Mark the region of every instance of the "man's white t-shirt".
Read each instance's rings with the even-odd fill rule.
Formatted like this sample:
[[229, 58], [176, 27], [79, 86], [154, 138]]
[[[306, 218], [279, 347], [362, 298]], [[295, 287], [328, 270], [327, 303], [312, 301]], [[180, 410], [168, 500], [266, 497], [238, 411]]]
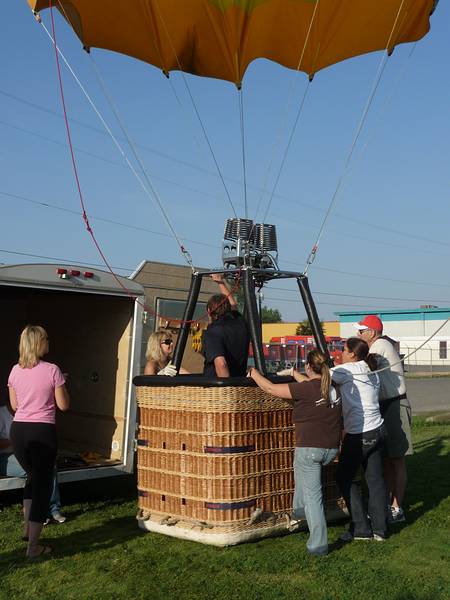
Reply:
[[340, 386], [344, 424], [344, 428], [347, 433], [356, 434], [371, 431], [381, 426], [383, 422], [379, 407], [379, 396], [380, 382], [377, 374], [371, 372], [365, 360], [343, 364], [331, 369], [332, 380]]
[[378, 369], [382, 369], [388, 366], [391, 368], [379, 372], [380, 384], [380, 401], [397, 397], [406, 393], [406, 385], [402, 365], [400, 361], [400, 357], [392, 343], [388, 340], [383, 338], [379, 338], [370, 346], [369, 353], [377, 355], [377, 365]]

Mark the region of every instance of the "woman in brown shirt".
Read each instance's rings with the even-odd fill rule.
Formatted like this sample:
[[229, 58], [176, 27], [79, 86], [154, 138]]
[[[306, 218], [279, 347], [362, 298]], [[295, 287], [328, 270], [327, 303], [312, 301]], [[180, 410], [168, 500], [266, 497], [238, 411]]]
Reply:
[[327, 529], [323, 505], [321, 475], [322, 466], [330, 463], [337, 456], [341, 433], [341, 404], [335, 388], [332, 387], [330, 374], [325, 355], [316, 349], [308, 353], [305, 369], [306, 376], [296, 373], [297, 382], [282, 384], [272, 383], [252, 367], [247, 373], [263, 391], [293, 403], [293, 420], [295, 425], [296, 445], [294, 459], [294, 467], [295, 489], [293, 505], [293, 519], [306, 519], [310, 534], [307, 544], [308, 554], [323, 555], [328, 553]]

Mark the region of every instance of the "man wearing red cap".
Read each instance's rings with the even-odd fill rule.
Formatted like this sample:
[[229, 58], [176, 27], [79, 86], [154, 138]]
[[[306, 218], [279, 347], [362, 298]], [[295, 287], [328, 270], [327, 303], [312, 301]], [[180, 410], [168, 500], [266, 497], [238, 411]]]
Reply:
[[405, 520], [404, 512], [401, 506], [405, 490], [407, 477], [405, 456], [413, 453], [411, 438], [411, 409], [406, 394], [406, 387], [401, 360], [392, 340], [383, 334], [383, 323], [377, 315], [367, 315], [360, 322], [355, 324], [361, 338], [369, 345], [370, 353], [376, 354], [380, 380], [380, 408], [387, 432], [386, 446], [385, 473], [386, 484], [390, 493], [390, 499], [388, 517], [388, 522], [400, 522]]

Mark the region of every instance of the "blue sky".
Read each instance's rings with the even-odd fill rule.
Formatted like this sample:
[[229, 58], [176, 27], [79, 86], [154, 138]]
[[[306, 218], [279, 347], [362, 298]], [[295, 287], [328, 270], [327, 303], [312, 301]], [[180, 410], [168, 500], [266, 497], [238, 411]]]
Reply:
[[[450, 171], [450, 5], [442, 0], [431, 20], [431, 32], [415, 46], [398, 46], [389, 60], [310, 272], [310, 282], [321, 318], [333, 318], [334, 311], [418, 307], [421, 303], [450, 307], [449, 175]], [[25, 0], [5, 0], [2, 15], [0, 101], [0, 198], [2, 229], [0, 263], [44, 262], [38, 255], [87, 265], [101, 262], [80, 217], [80, 206], [70, 161], [57, 85], [54, 51], [43, 29], [36, 23]], [[178, 235], [183, 238], [196, 266], [219, 267], [224, 221], [233, 214], [195, 115], [180, 74], [172, 73], [169, 82], [156, 68], [120, 55], [94, 49], [91, 53]], [[277, 226], [280, 267], [302, 271], [342, 171], [349, 148], [380, 64], [380, 52], [349, 60], [318, 73], [310, 86], [298, 126], [266, 221]], [[180, 252], [155, 204], [146, 196], [67, 70], [63, 68], [64, 86], [82, 188], [91, 224], [105, 254], [119, 274], [129, 274], [143, 259], [181, 263]], [[285, 145], [307, 82], [307, 77], [261, 59], [251, 65], [244, 80], [244, 104], [249, 217], [253, 219], [291, 90], [294, 98], [281, 148]], [[237, 213], [244, 217], [244, 197], [238, 93], [231, 83], [188, 76], [187, 81], [211, 141]], [[97, 80], [91, 62], [80, 47], [79, 41], [61, 18], [57, 19], [58, 44], [119, 139], [123, 137]], [[302, 320], [305, 314], [294, 285], [284, 281], [266, 288], [265, 304], [279, 308], [285, 320]], [[271, 192], [282, 154], [277, 151], [268, 188]], [[48, 10], [42, 16], [50, 29]], [[264, 195], [262, 205], [265, 210], [269, 195]]]

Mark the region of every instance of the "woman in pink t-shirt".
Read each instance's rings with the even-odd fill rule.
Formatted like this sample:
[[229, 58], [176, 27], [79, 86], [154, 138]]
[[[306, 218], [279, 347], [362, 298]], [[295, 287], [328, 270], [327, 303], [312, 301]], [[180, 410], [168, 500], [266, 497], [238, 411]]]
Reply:
[[49, 343], [46, 331], [40, 326], [28, 325], [21, 333], [19, 345], [19, 362], [13, 367], [8, 380], [11, 407], [16, 412], [10, 431], [10, 439], [15, 456], [27, 475], [23, 499], [25, 526], [25, 536], [28, 540], [27, 558], [31, 558], [50, 553], [52, 549], [38, 544], [43, 524], [47, 517], [53, 481], [57, 446], [55, 422], [56, 407], [63, 411], [69, 409], [69, 397], [65, 387], [65, 380], [60, 370], [56, 365], [41, 360], [44, 355], [48, 353]]

